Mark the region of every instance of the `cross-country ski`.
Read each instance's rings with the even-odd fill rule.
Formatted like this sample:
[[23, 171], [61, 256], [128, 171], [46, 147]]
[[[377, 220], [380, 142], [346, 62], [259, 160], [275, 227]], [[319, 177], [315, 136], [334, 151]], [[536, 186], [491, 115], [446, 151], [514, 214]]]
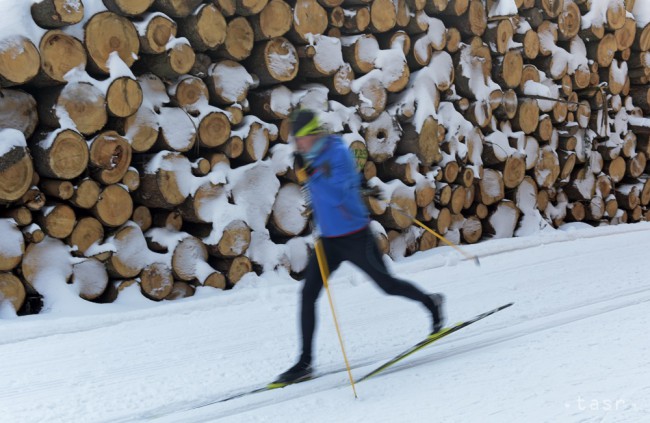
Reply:
[[[399, 362], [414, 353], [428, 346], [445, 337], [462, 329], [512, 305], [512, 302], [504, 305], [476, 316], [473, 318], [465, 321], [459, 322], [452, 326], [445, 328], [434, 334], [430, 335], [424, 339], [370, 372], [360, 377], [356, 382], [361, 382], [380, 373], [394, 364]], [[246, 396], [283, 388], [301, 383], [310, 381], [317, 378], [336, 373], [342, 373], [346, 369], [339, 370], [311, 376], [303, 379], [291, 382], [272, 382], [264, 386], [247, 391], [242, 392], [223, 398], [201, 404], [200, 407], [204, 407], [208, 405], [229, 401]]]

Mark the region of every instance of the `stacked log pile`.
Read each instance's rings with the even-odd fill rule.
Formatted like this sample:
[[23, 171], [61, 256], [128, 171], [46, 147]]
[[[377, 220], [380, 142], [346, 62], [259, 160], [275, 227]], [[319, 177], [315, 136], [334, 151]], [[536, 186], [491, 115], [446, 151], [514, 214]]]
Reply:
[[293, 170], [287, 117], [297, 107], [317, 108], [329, 130], [342, 133], [368, 185], [380, 187], [387, 201], [367, 199], [381, 250], [396, 257], [436, 247], [436, 238], [414, 225], [404, 211], [457, 243], [475, 243], [488, 238], [522, 235], [567, 222], [585, 222], [594, 226], [650, 219], [650, 119], [650, 23], [636, 12], [646, 9], [633, 0], [43, 0], [29, 9], [35, 29], [0, 39], [0, 299], [21, 311], [27, 290], [45, 291], [53, 256], [67, 263], [59, 274], [85, 301], [112, 302], [122, 290], [137, 285], [148, 298], [158, 300], [191, 296], [197, 286], [231, 287], [249, 273], [281, 268], [300, 277], [310, 243], [305, 204]]

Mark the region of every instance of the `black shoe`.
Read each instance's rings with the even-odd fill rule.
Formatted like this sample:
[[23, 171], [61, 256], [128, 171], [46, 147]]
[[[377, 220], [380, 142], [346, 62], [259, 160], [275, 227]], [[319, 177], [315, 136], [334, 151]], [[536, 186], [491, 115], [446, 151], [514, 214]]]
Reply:
[[299, 361], [298, 363], [280, 375], [273, 383], [280, 384], [290, 384], [299, 382], [307, 380], [311, 378], [312, 374], [312, 368], [310, 363]]
[[431, 308], [432, 318], [432, 330], [431, 334], [438, 333], [444, 326], [445, 320], [444, 311], [443, 313], [444, 296], [438, 293], [434, 293], [427, 296], [433, 301], [433, 308]]

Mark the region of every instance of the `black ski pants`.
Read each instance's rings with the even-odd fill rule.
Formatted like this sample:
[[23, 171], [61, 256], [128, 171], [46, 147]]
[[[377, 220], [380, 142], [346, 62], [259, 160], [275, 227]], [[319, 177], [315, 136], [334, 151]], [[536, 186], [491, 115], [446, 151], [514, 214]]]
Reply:
[[[365, 272], [386, 294], [405, 297], [422, 303], [430, 311], [434, 306], [433, 302], [426, 294], [410, 283], [396, 278], [390, 274], [383, 261], [375, 239], [370, 229], [367, 227], [360, 231], [346, 236], [331, 238], [321, 238], [330, 273], [334, 272], [343, 261], [349, 261]], [[301, 362], [311, 362], [313, 341], [316, 320], [315, 313], [315, 304], [323, 286], [322, 278], [318, 263], [317, 256], [314, 252], [310, 258], [306, 272], [306, 280], [302, 292], [301, 313], [302, 351]]]

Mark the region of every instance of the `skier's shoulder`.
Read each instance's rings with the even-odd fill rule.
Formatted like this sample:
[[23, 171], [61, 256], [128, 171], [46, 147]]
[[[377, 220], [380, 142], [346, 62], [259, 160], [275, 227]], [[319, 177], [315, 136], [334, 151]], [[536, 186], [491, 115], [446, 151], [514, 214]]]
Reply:
[[330, 150], [343, 148], [344, 146], [342, 137], [338, 134], [334, 133], [329, 133], [323, 136], [326, 138], [326, 142], [328, 147]]
[[344, 142], [342, 137], [337, 134], [326, 134], [327, 140], [327, 151], [332, 158], [341, 158], [346, 157], [349, 153], [348, 149]]

